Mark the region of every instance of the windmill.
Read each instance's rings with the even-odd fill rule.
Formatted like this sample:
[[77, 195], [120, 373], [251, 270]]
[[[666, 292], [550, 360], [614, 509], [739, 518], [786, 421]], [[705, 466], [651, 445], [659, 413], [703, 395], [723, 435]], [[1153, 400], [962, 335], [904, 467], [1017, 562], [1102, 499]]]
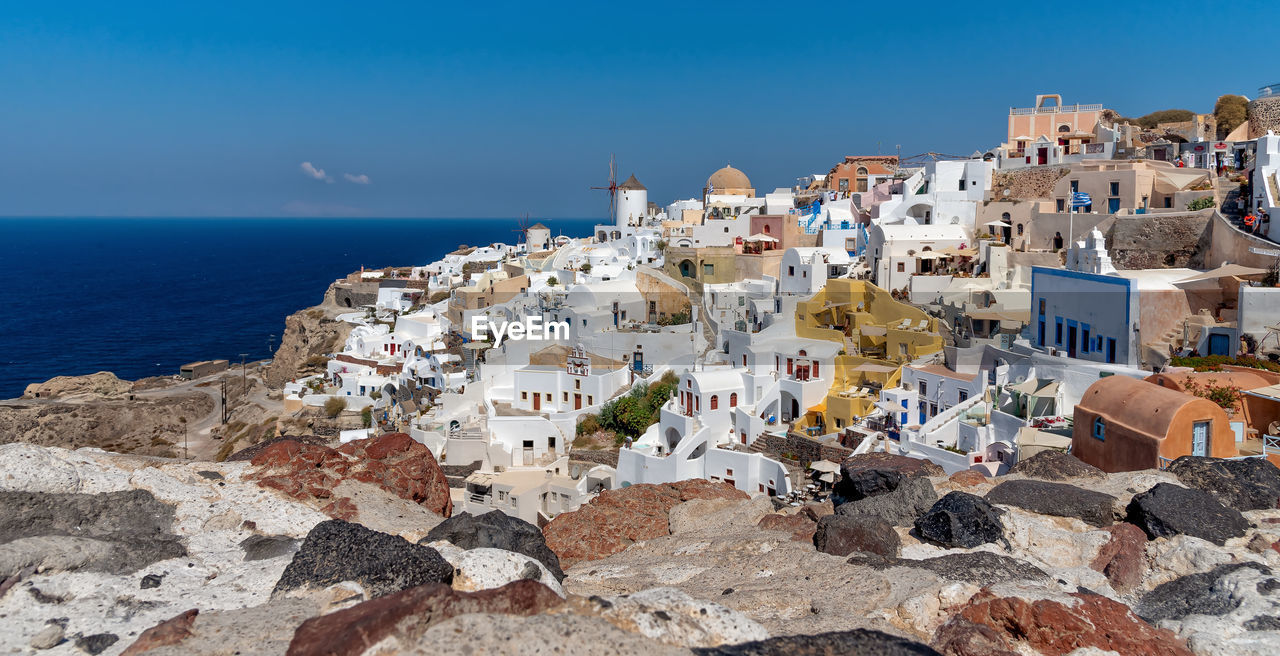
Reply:
[[591, 187], [591, 189], [608, 190], [609, 193], [610, 205], [608, 218], [611, 222], [617, 215], [617, 195], [618, 185], [616, 179], [616, 165], [614, 156], [611, 152], [609, 167], [609, 183], [607, 187], [597, 186]]
[[527, 233], [529, 226], [529, 214], [526, 212], [522, 217], [517, 219], [518, 228], [511, 230], [519, 235], [516, 241], [517, 245], [526, 239]]

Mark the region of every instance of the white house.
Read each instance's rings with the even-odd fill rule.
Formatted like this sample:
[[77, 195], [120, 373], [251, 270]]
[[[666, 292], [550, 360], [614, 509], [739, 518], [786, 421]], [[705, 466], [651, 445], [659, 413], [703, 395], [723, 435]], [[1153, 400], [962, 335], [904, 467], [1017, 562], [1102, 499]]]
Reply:
[[514, 387], [515, 397], [512, 404], [517, 409], [539, 412], [570, 412], [603, 404], [629, 382], [629, 374], [624, 367], [593, 366], [591, 355], [579, 345], [570, 349], [565, 365], [549, 364], [529, 364], [514, 370]]
[[846, 250], [840, 249], [809, 247], [793, 247], [784, 252], [780, 265], [779, 280], [779, 292], [785, 294], [811, 295], [822, 289], [828, 279], [842, 277], [847, 274], [850, 266], [850, 258]]
[[933, 261], [923, 254], [931, 251], [940, 252], [947, 248], [961, 249], [971, 243], [967, 227], [956, 224], [931, 225], [878, 223], [873, 225], [869, 231], [867, 257], [876, 285], [886, 289], [901, 289], [907, 286], [913, 274], [931, 272]]

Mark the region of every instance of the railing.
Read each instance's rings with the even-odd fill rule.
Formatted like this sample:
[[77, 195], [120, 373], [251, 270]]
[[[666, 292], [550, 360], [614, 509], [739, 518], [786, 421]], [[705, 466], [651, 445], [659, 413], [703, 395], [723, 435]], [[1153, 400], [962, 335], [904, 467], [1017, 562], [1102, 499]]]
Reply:
[[1259, 98], [1272, 96], [1273, 95], [1280, 95], [1280, 82], [1278, 82], [1259, 88], [1258, 93]]
[[1173, 459], [1162, 457], [1158, 457], [1158, 469], [1163, 470], [1167, 469], [1169, 465], [1173, 462]]
[[468, 495], [468, 500], [472, 503], [484, 505], [488, 505], [488, 502], [491, 497], [483, 495], [473, 494]]
[[1087, 105], [1079, 104], [1074, 105], [1053, 106], [1026, 108], [1010, 108], [1010, 115], [1022, 115], [1045, 114], [1067, 113], [1089, 111], [1101, 111], [1104, 107], [1100, 104], [1091, 104]]

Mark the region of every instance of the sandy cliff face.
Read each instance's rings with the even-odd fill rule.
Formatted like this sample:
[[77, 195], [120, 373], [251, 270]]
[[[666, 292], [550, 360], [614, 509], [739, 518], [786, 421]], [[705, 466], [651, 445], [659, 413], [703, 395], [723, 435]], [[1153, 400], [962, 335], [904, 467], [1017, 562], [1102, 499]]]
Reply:
[[292, 379], [311, 371], [319, 371], [323, 368], [307, 365], [309, 359], [335, 352], [340, 349], [352, 329], [353, 325], [333, 319], [344, 310], [334, 301], [334, 286], [330, 285], [321, 304], [294, 313], [286, 318], [282, 341], [271, 363], [264, 372], [264, 378], [270, 387], [279, 388]]

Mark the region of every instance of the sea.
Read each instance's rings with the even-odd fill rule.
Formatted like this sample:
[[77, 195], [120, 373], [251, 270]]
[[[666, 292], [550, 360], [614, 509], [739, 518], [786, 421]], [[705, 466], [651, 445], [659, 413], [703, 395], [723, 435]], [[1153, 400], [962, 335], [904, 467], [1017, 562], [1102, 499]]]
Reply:
[[[0, 399], [20, 397], [26, 385], [56, 376], [109, 371], [124, 379], [176, 374], [182, 364], [205, 359], [258, 360], [269, 358], [279, 344], [286, 315], [321, 302], [329, 283], [363, 267], [427, 265], [461, 245], [514, 244], [521, 238], [518, 219], [149, 218], [0, 218], [0, 270], [4, 270], [0, 301]], [[551, 229], [553, 236], [586, 237], [601, 219], [536, 219]]]

